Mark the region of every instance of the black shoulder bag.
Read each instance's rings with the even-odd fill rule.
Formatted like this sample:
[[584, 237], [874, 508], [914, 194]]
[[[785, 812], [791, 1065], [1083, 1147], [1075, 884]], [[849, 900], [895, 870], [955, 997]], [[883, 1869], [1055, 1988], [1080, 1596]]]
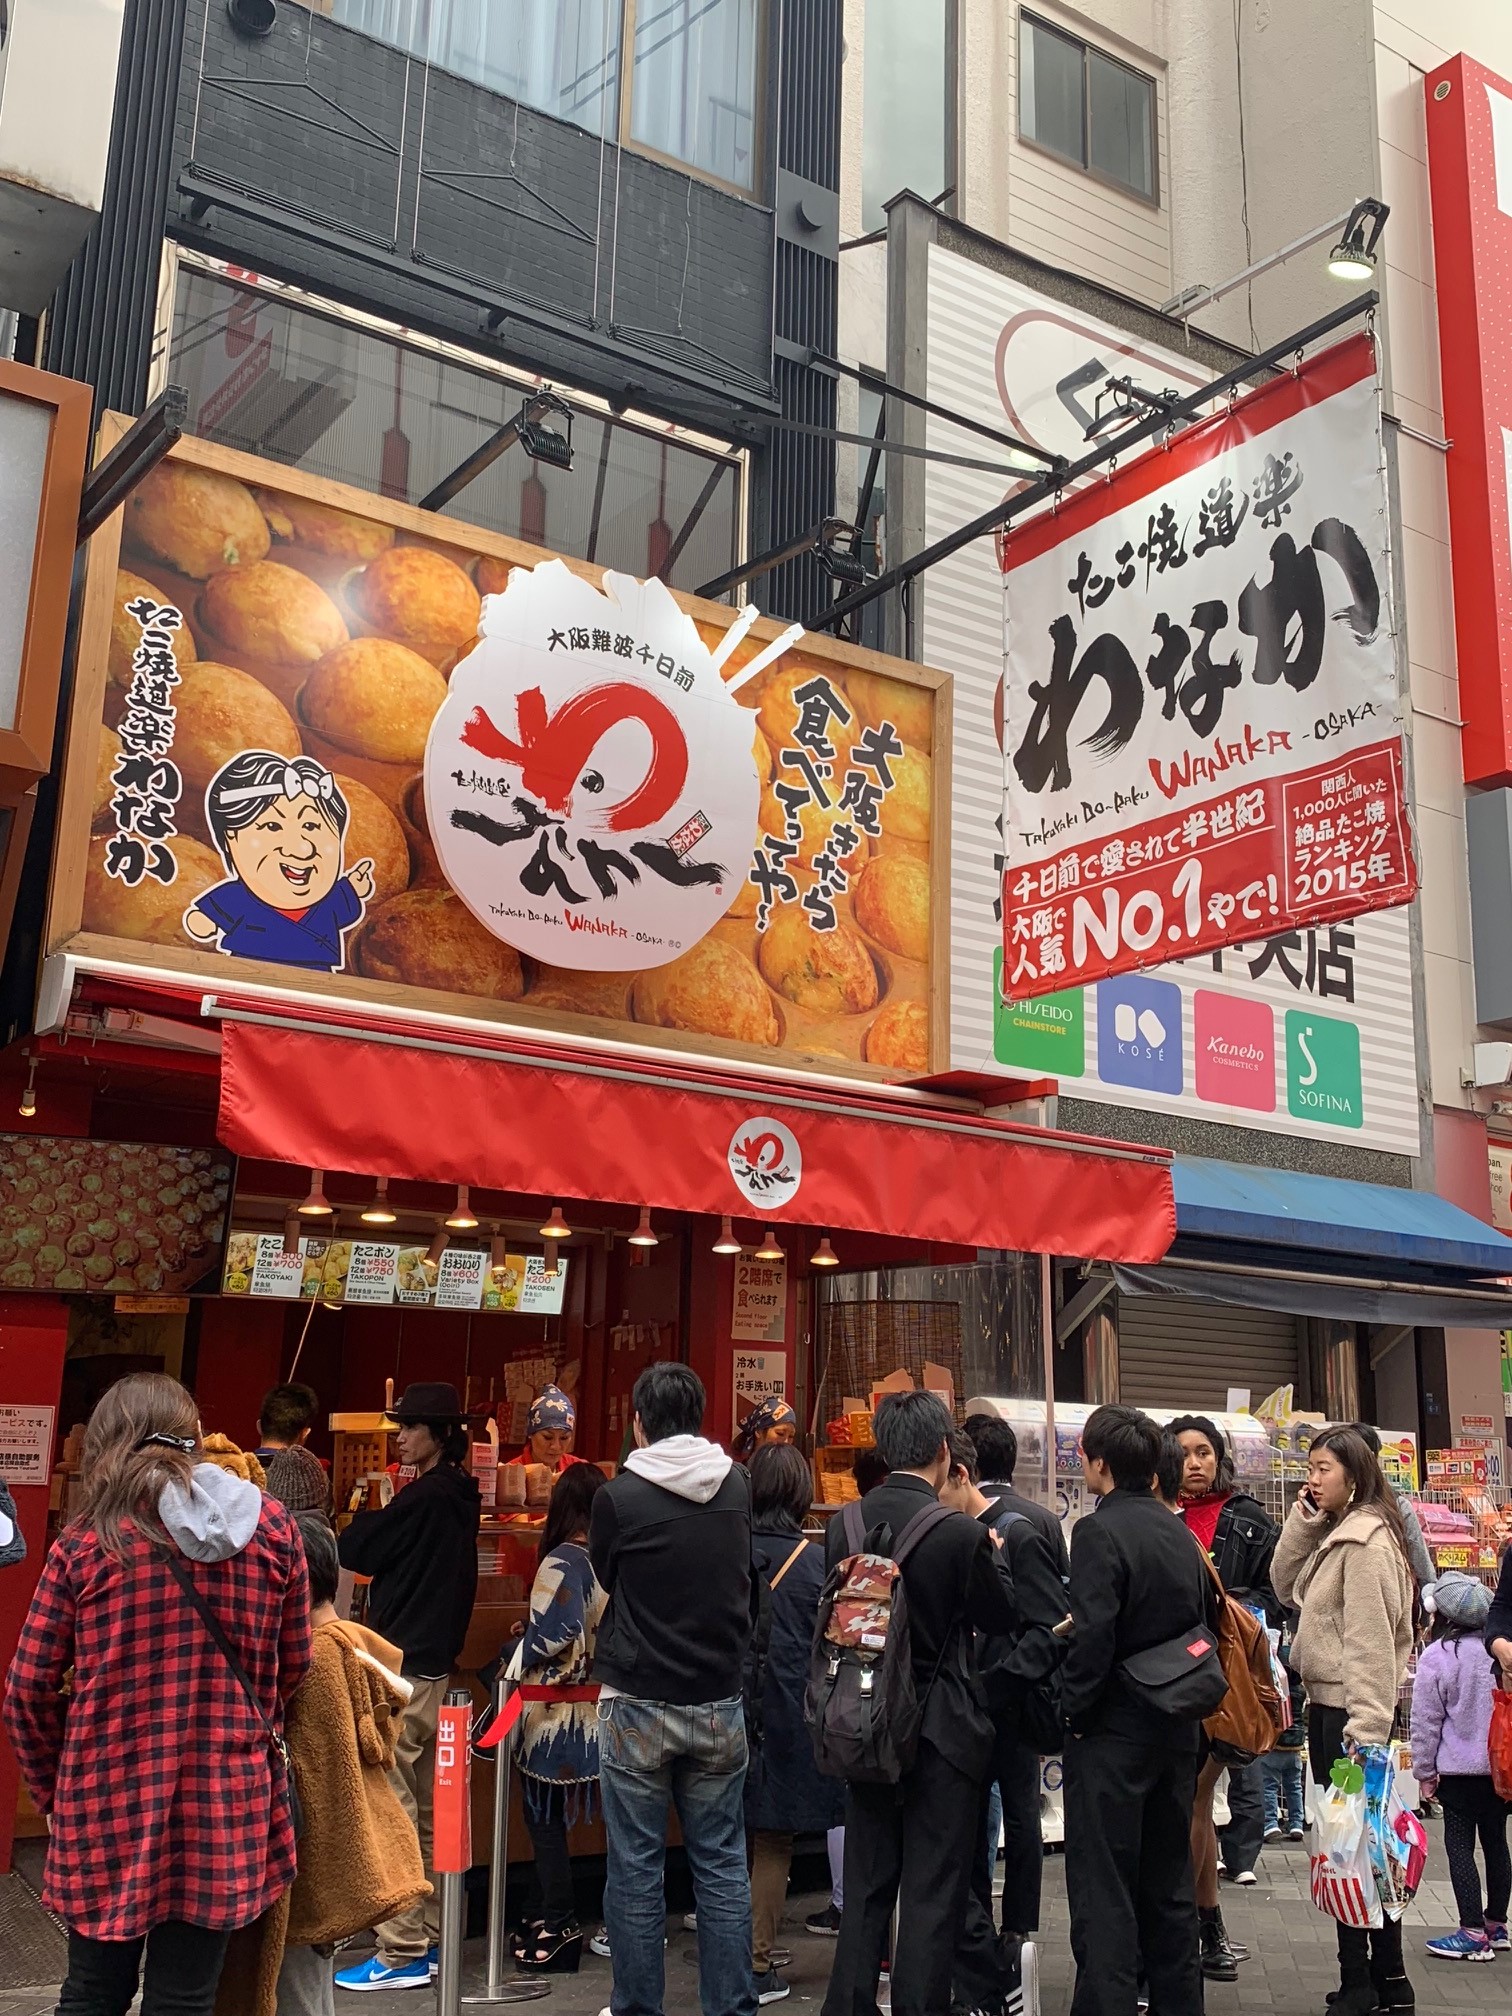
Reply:
[[157, 1553], [199, 1616], [238, 1684], [267, 1738], [271, 1752], [282, 1768], [289, 1805], [292, 1828], [296, 1840], [303, 1835], [304, 1816], [289, 1752], [283, 1733], [270, 1721], [256, 1693], [250, 1678], [219, 1621], [194, 1583], [179, 1554], [158, 1547]]

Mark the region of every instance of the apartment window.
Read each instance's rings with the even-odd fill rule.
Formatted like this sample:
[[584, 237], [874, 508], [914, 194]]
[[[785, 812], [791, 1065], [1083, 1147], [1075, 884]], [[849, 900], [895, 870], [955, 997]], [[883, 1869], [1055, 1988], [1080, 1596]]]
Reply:
[[1157, 201], [1155, 84], [1152, 78], [1025, 12], [1020, 17], [1019, 131], [1022, 137], [1104, 179], [1149, 200]]
[[[625, 128], [634, 143], [746, 191], [755, 187], [762, 0], [303, 0], [311, 10], [407, 52], [409, 56], [612, 140]], [[633, 52], [627, 94], [620, 53], [628, 44]]]

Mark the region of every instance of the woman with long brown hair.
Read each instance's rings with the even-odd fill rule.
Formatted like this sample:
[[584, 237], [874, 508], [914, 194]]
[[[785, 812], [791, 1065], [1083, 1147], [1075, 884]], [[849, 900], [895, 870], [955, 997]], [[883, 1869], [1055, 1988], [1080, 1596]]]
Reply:
[[302, 1544], [286, 1510], [250, 1483], [204, 1461], [196, 1403], [179, 1382], [160, 1374], [135, 1374], [116, 1383], [98, 1402], [84, 1438], [83, 1507], [49, 1552], [9, 1673], [4, 1706], [6, 1727], [32, 1797], [51, 1825], [43, 1901], [69, 1928], [69, 1966], [59, 2016], [126, 2016], [144, 1963], [142, 2016], [205, 2016], [212, 2008], [229, 1933], [259, 1916], [293, 1882], [296, 1840], [282, 1744], [283, 1710], [311, 1661], [308, 1584]]
[[[1377, 1457], [1352, 1427], [1324, 1430], [1311, 1444], [1308, 1477], [1277, 1543], [1270, 1574], [1279, 1600], [1300, 1612], [1291, 1658], [1309, 1696], [1308, 1745], [1314, 1782], [1326, 1787], [1335, 1761], [1355, 1748], [1388, 1743], [1412, 1645], [1414, 1588], [1401, 1516]], [[1337, 1926], [1341, 1987], [1332, 2016], [1366, 2016], [1377, 2008], [1399, 2013], [1414, 2008], [1414, 1991], [1404, 1969], [1401, 1922], [1387, 1919], [1377, 1932]]]

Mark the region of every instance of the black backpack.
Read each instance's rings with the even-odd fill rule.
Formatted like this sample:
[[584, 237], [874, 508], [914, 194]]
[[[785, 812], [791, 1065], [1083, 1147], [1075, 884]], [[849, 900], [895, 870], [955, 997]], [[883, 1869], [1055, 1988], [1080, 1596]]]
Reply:
[[927, 1504], [906, 1523], [889, 1555], [866, 1552], [860, 1505], [854, 1502], [841, 1513], [843, 1536], [852, 1551], [832, 1568], [820, 1597], [804, 1711], [818, 1768], [825, 1775], [863, 1783], [895, 1784], [914, 1766], [924, 1708], [914, 1680], [907, 1597], [900, 1569], [920, 1540], [941, 1521], [958, 1516], [939, 1503]]

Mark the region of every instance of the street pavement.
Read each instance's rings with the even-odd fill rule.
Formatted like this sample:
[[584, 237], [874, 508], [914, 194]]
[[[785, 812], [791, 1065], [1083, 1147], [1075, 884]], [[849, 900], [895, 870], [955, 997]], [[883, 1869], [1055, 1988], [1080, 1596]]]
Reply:
[[[1223, 1908], [1231, 1933], [1253, 1949], [1236, 1985], [1209, 1985], [1205, 2003], [1210, 2016], [1246, 2016], [1249, 2011], [1268, 2010], [1280, 2016], [1326, 2016], [1324, 1995], [1336, 1982], [1333, 1925], [1313, 1909], [1307, 1894], [1308, 1865], [1304, 1846], [1268, 1847], [1253, 1888], [1224, 1885]], [[1512, 1954], [1486, 1965], [1432, 1961], [1422, 1952], [1423, 1939], [1457, 1922], [1436, 1822], [1432, 1824], [1429, 1875], [1406, 1920], [1408, 1962], [1421, 2010], [1507, 2010], [1512, 1998]], [[825, 1991], [835, 1943], [806, 1936], [802, 1919], [827, 1901], [822, 1894], [789, 1897], [782, 1938], [793, 1958], [783, 1970], [793, 1994], [782, 2007], [796, 2016], [815, 2016]], [[1072, 1985], [1063, 1857], [1052, 1853], [1046, 1861], [1044, 1922], [1040, 1936], [1042, 2016], [1068, 2016]], [[539, 2004], [540, 2016], [595, 2016], [609, 2004], [610, 1963], [586, 1955], [577, 1977], [551, 1977], [551, 1995]], [[668, 2016], [698, 2016], [695, 1935], [684, 1930], [680, 1913], [669, 1918], [665, 2008]], [[422, 2016], [435, 2005], [428, 1993], [389, 1991], [338, 1999], [338, 2016]], [[0, 1990], [0, 2016], [51, 2016], [56, 1990]], [[482, 1991], [486, 1974], [482, 1941], [471, 1941], [465, 1951], [464, 1996]], [[356, 1946], [343, 1959], [361, 1957]]]

